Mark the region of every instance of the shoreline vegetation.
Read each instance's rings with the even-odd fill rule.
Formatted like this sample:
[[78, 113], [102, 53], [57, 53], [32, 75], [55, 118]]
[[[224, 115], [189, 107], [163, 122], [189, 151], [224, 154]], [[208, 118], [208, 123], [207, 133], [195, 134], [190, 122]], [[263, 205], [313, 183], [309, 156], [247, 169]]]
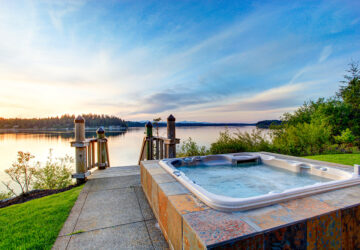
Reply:
[[[74, 123], [75, 115], [67, 115], [44, 118], [0, 118], [0, 133], [13, 132], [74, 132]], [[86, 131], [95, 131], [100, 127], [104, 127], [106, 130], [114, 132], [122, 132], [131, 127], [144, 127], [147, 121], [126, 121], [116, 116], [89, 114], [82, 114], [86, 122]], [[281, 124], [281, 120], [264, 120], [253, 123], [220, 122], [217, 123], [211, 122], [206, 122], [184, 121], [176, 122], [176, 126], [181, 127], [225, 126], [233, 127], [254, 126], [261, 128], [268, 128], [272, 124]], [[156, 127], [166, 127], [168, 123], [164, 122], [156, 121]]]

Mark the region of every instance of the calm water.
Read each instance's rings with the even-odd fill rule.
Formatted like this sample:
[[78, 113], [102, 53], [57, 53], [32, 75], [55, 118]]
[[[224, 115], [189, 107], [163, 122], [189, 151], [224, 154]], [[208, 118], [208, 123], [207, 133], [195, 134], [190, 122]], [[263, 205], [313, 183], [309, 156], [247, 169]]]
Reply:
[[[0, 181], [4, 181], [8, 180], [4, 170], [10, 167], [12, 162], [16, 160], [17, 151], [22, 151], [29, 152], [34, 155], [36, 161], [45, 162], [50, 148], [52, 148], [54, 157], [62, 157], [67, 154], [74, 157], [74, 148], [70, 148], [70, 143], [73, 139], [73, 133], [46, 134], [42, 133], [37, 134], [21, 133], [7, 133], [5, 134], [0, 134]], [[124, 133], [105, 133], [109, 140], [110, 161], [112, 166], [129, 165], [137, 164], [141, 145], [144, 134], [144, 128], [133, 128]], [[180, 127], [176, 129], [177, 137], [182, 141], [190, 137], [196, 141], [200, 145], [208, 146], [217, 139], [220, 131], [224, 131], [226, 127]], [[241, 131], [251, 131], [256, 127], [229, 127], [230, 132], [234, 132], [238, 129]], [[166, 128], [159, 128], [159, 136], [166, 136]], [[86, 137], [94, 137], [96, 133], [88, 133]], [[4, 190], [3, 186], [0, 182], [0, 190]]]
[[313, 184], [331, 181], [332, 180], [304, 173], [298, 173], [280, 169], [263, 164], [247, 163], [249, 164], [240, 164], [236, 166], [229, 165], [207, 166], [203, 165], [186, 167], [179, 167], [179, 170], [183, 171], [187, 176], [197, 184], [201, 186], [208, 191], [215, 194], [239, 198], [245, 198], [277, 192], [282, 192], [288, 189], [302, 187]]

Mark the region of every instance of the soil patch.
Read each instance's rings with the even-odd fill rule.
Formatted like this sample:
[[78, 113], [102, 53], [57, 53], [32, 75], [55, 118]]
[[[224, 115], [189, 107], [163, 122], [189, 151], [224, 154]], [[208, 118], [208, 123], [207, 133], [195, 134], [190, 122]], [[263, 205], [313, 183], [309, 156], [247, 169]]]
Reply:
[[25, 194], [12, 198], [6, 200], [0, 201], [0, 208], [6, 207], [11, 205], [23, 203], [31, 200], [39, 198], [58, 193], [66, 191], [78, 186], [79, 185], [71, 185], [67, 187], [60, 189], [55, 189], [37, 190], [33, 190]]

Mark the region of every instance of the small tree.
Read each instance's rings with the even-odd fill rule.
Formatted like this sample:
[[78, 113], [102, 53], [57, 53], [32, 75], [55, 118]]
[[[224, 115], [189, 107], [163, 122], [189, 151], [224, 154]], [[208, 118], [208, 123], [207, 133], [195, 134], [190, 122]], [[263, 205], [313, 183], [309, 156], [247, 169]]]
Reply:
[[350, 69], [346, 71], [350, 73], [350, 75], [346, 75], [344, 76], [345, 80], [341, 82], [345, 84], [346, 85], [341, 86], [339, 92], [336, 94], [344, 100], [344, 102], [350, 104], [356, 111], [360, 110], [360, 69], [358, 63], [354, 62], [350, 63]]
[[163, 119], [159, 117], [154, 119], [153, 120], [153, 124], [156, 129], [157, 136], [159, 136], [159, 122]]
[[[29, 153], [25, 153], [21, 151], [18, 151], [17, 157], [17, 161], [13, 163], [11, 168], [5, 170], [5, 172], [11, 179], [14, 182], [19, 186], [21, 190], [21, 194], [25, 194], [29, 192], [30, 191], [34, 175], [36, 171], [36, 165], [32, 165], [31, 160], [35, 157]], [[12, 194], [16, 196], [17, 195], [14, 189], [10, 186], [10, 182], [7, 183], [3, 182], [3, 183], [6, 187]]]

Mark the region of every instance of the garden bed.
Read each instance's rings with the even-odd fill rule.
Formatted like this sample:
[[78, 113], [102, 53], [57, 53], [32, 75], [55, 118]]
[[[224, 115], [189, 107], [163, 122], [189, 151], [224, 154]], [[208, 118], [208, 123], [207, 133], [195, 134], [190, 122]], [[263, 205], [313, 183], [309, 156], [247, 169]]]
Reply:
[[31, 200], [39, 198], [58, 193], [66, 191], [71, 189], [77, 186], [78, 185], [71, 185], [69, 186], [64, 188], [58, 189], [35, 190], [33, 190], [25, 194], [21, 195], [11, 198], [0, 201], [0, 208], [3, 208], [11, 205], [23, 203]]

